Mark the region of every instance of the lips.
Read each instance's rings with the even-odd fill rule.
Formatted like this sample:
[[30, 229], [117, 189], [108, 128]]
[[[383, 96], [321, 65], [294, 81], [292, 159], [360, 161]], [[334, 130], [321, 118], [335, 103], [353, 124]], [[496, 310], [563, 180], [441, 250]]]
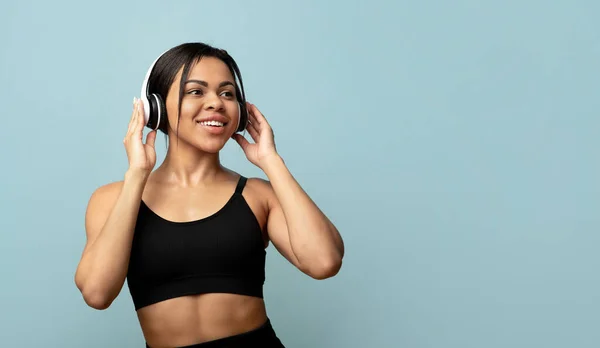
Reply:
[[225, 134], [227, 128], [225, 126], [229, 123], [229, 119], [223, 116], [215, 114], [216, 115], [211, 115], [203, 117], [199, 117], [194, 120], [198, 128], [203, 132], [214, 135], [221, 135]]
[[217, 114], [207, 116], [203, 117], [199, 117], [194, 120], [197, 124], [201, 124], [207, 126], [219, 126], [221, 127], [226, 125], [230, 121], [227, 117]]

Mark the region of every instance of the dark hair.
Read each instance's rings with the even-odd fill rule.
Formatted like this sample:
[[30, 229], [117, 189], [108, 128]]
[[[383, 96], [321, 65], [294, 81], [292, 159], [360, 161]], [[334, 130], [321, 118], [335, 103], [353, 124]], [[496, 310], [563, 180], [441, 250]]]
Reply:
[[[184, 82], [187, 78], [192, 65], [204, 57], [213, 57], [219, 59], [225, 63], [229, 69], [232, 75], [239, 83], [235, 82], [235, 90], [238, 102], [239, 102], [241, 115], [247, 115], [245, 94], [241, 74], [236, 62], [225, 50], [213, 47], [204, 43], [196, 42], [192, 43], [184, 43], [172, 48], [163, 54], [157, 61], [149, 77], [149, 94], [156, 93], [166, 102], [167, 95], [178, 71], [183, 67], [183, 71], [181, 76], [178, 100], [178, 121], [181, 113], [181, 102], [183, 98], [184, 88]], [[159, 128], [165, 135], [168, 134], [169, 123], [167, 117], [166, 122], [162, 122]], [[244, 121], [244, 117], [240, 118], [240, 127]]]

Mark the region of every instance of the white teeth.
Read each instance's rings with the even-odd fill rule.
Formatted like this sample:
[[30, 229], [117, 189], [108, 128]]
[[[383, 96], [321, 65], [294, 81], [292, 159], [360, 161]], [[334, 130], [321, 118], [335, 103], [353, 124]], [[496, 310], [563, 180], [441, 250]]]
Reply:
[[199, 124], [207, 126], [213, 126], [222, 127], [224, 124], [222, 122], [214, 121], [205, 121], [203, 122], [198, 122]]

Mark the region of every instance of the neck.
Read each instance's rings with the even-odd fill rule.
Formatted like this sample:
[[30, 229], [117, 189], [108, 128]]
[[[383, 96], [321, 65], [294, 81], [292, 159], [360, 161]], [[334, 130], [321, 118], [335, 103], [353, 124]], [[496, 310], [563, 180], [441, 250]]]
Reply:
[[178, 186], [191, 187], [215, 181], [218, 175], [224, 171], [223, 167], [221, 166], [219, 153], [207, 153], [191, 146], [182, 141], [176, 142], [170, 143], [167, 152], [165, 159], [156, 172], [160, 175], [161, 179]]

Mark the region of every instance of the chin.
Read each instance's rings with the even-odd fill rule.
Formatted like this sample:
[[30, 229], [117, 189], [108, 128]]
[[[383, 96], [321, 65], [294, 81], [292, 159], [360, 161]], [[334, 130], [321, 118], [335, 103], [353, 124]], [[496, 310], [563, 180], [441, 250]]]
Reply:
[[214, 130], [208, 132], [202, 128], [186, 129], [184, 130], [180, 129], [180, 134], [179, 139], [187, 144], [191, 147], [199, 151], [207, 153], [215, 154], [221, 151], [233, 133], [233, 130], [228, 129], [229, 127], [218, 131]]
[[197, 141], [191, 142], [191, 145], [198, 150], [206, 153], [215, 154], [220, 152], [224, 147], [228, 139], [215, 139], [207, 140], [209, 139], [202, 141]]

